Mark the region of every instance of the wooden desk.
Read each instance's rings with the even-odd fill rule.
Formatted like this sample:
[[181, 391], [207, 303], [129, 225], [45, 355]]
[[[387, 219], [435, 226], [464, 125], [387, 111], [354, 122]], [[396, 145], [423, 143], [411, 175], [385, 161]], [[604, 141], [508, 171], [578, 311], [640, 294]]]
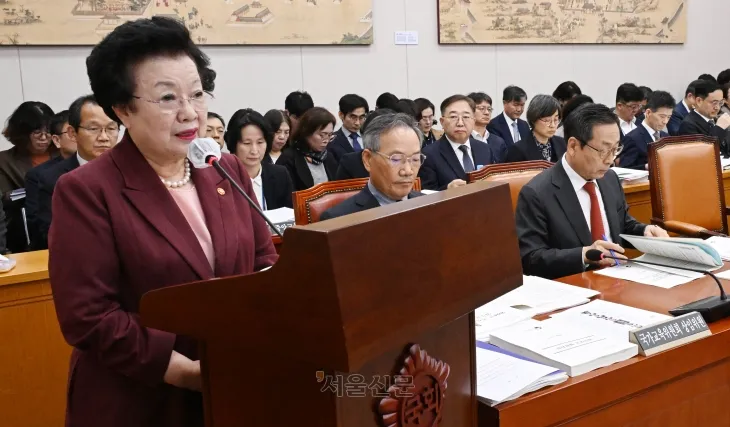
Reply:
[[64, 425], [65, 411], [66, 385], [71, 349], [62, 338], [52, 299], [47, 266], [48, 262], [48, 251], [39, 251], [9, 256], [17, 261], [16, 267], [9, 272], [0, 274], [0, 420], [0, 424], [9, 427], [60, 427]]
[[[651, 204], [651, 198], [648, 179], [646, 182], [624, 185], [625, 196], [630, 209], [630, 214], [639, 221], [646, 224], [650, 224], [652, 211]], [[723, 180], [726, 200], [730, 200], [730, 171], [723, 171]]]
[[[583, 427], [638, 427], [642, 426], [671, 427], [730, 427], [730, 345], [730, 318], [711, 324], [712, 336], [648, 357], [641, 356], [570, 379], [563, 384], [545, 389], [493, 408], [483, 404], [479, 404], [479, 427], [521, 427], [556, 426]], [[670, 308], [718, 293], [717, 285], [709, 278], [700, 279], [668, 290], [587, 273], [561, 279], [565, 283], [597, 290], [603, 293], [597, 298], [666, 314]]]

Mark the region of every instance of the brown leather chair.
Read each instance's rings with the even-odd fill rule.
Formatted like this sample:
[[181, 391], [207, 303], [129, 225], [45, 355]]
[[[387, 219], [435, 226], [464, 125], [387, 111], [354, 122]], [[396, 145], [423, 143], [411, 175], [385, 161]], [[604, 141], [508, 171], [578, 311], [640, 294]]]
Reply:
[[483, 180], [491, 182], [507, 182], [510, 188], [513, 212], [515, 211], [518, 197], [522, 187], [534, 177], [546, 169], [550, 168], [554, 164], [543, 160], [541, 161], [530, 161], [488, 165], [476, 171], [467, 174], [467, 183], [471, 183]]
[[[296, 225], [304, 225], [318, 222], [323, 212], [360, 192], [367, 184], [369, 178], [359, 178], [357, 179], [331, 181], [316, 185], [309, 189], [292, 193], [295, 218]], [[413, 191], [420, 191], [421, 187], [420, 178], [417, 178], [414, 184]]]
[[720, 162], [719, 142], [714, 138], [698, 135], [667, 137], [648, 145], [648, 157], [652, 211], [652, 223], [660, 226], [671, 232], [687, 236], [704, 238], [716, 235], [726, 235], [728, 231], [726, 215], [729, 211], [725, 204], [725, 199], [722, 172]]

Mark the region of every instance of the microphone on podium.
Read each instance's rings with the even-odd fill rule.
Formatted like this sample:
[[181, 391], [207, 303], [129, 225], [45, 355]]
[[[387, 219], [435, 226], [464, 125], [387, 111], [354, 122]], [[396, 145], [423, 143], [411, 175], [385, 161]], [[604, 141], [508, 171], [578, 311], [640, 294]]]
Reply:
[[612, 259], [622, 262], [657, 266], [671, 268], [703, 274], [712, 277], [716, 283], [720, 292], [720, 296], [714, 296], [698, 300], [682, 306], [669, 310], [669, 313], [675, 316], [680, 316], [694, 311], [699, 312], [707, 323], [713, 322], [730, 316], [730, 303], [723, 287], [716, 275], [711, 272], [701, 270], [662, 264], [658, 263], [618, 258], [602, 252], [596, 249], [591, 249], [586, 252], [586, 259], [595, 262], [599, 262], [605, 259]]
[[243, 189], [229, 174], [220, 164], [221, 150], [217, 142], [211, 138], [197, 138], [189, 145], [188, 158], [193, 167], [202, 169], [211, 166], [215, 168], [222, 177], [229, 181], [232, 186], [246, 199], [249, 204], [266, 222], [278, 236], [283, 238], [282, 234], [263, 212], [260, 208], [246, 193]]

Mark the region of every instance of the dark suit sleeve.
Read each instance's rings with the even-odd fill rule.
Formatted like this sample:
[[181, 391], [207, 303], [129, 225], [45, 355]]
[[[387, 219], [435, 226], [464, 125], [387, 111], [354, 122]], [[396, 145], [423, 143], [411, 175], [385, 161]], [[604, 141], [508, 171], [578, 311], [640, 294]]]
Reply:
[[446, 189], [447, 185], [439, 186], [438, 175], [434, 162], [428, 157], [427, 157], [420, 169], [418, 175], [421, 179], [422, 188], [430, 190], [435, 190], [440, 191]]
[[36, 248], [35, 241], [38, 236], [38, 231], [37, 226], [39, 181], [37, 169], [32, 169], [26, 174], [25, 181], [25, 185], [26, 193], [25, 202], [26, 218], [29, 236], [31, 241], [31, 248], [35, 250], [42, 249], [40, 248]]
[[549, 234], [547, 212], [536, 191], [528, 186], [524, 186], [519, 195], [516, 210], [516, 225], [524, 274], [538, 276], [546, 278], [554, 278], [584, 272], [584, 266], [582, 256], [582, 247], [567, 249], [561, 249], [551, 248], [549, 243], [550, 239]]
[[670, 135], [675, 136], [679, 135], [679, 130], [683, 119], [675, 109], [672, 114], [670, 119], [667, 125], [667, 129]]
[[282, 173], [282, 179], [284, 183], [283, 185], [284, 189], [284, 193], [285, 201], [284, 206], [289, 208], [293, 208], [293, 198], [292, 193], [294, 192], [294, 188], [292, 180], [287, 170], [283, 168]]
[[352, 177], [348, 170], [345, 166], [345, 162], [341, 161], [339, 165], [335, 176], [335, 180], [343, 180], [352, 179]]
[[702, 134], [702, 132], [692, 121], [685, 118], [681, 123], [678, 130], [677, 134], [678, 136]]
[[500, 127], [496, 125], [496, 122], [493, 118], [487, 125], [487, 130], [491, 133], [489, 134], [494, 134], [506, 141], [505, 137], [501, 132], [499, 128]]
[[49, 272], [56, 311], [64, 337], [69, 344], [85, 352], [108, 369], [145, 384], [154, 385], [162, 383], [176, 339], [174, 334], [142, 326], [138, 314], [125, 311], [119, 306], [125, 297], [119, 281], [122, 273], [108, 210], [102, 200], [73, 174], [65, 174], [58, 182], [53, 200], [54, 209], [57, 213], [50, 231]]
[[505, 163], [522, 162], [527, 160], [522, 151], [519, 149], [517, 144], [513, 144], [508, 148], [507, 153], [505, 160]]
[[52, 198], [54, 190], [53, 185], [49, 180], [50, 178], [46, 176], [51, 172], [48, 169], [46, 174], [40, 174], [38, 178], [38, 190], [37, 199], [38, 207], [35, 221], [36, 237], [33, 242], [33, 249], [39, 250], [48, 248], [48, 237], [52, 219]]
[[640, 160], [641, 156], [641, 151], [639, 145], [641, 142], [633, 135], [628, 135], [624, 138], [623, 145], [623, 149], [621, 153], [621, 159], [620, 163], [621, 167], [641, 170], [645, 170], [645, 164]]
[[507, 162], [508, 152], [508, 148], [506, 143], [501, 137], [494, 135], [490, 137], [491, 135], [487, 142], [492, 150], [493, 154], [493, 163], [503, 163]]

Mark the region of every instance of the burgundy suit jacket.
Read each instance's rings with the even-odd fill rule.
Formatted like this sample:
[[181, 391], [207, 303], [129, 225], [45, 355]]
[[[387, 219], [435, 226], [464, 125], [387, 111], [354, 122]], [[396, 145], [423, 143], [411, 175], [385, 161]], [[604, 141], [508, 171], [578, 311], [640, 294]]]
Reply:
[[[58, 182], [53, 197], [53, 219], [49, 236], [49, 270], [55, 305], [62, 332], [67, 342], [74, 347], [70, 366], [66, 425], [70, 427], [130, 427], [203, 426], [202, 399], [200, 393], [179, 389], [162, 382], [173, 349], [197, 361], [196, 344], [192, 339], [141, 326], [138, 311], [141, 297], [145, 292], [174, 285], [232, 275], [248, 274], [274, 264], [277, 258], [267, 225], [248, 205], [244, 198], [212, 168], [192, 170], [192, 180], [197, 190], [215, 251], [215, 272], [210, 266], [196, 237], [168, 190], [131, 140], [127, 136], [117, 146], [92, 162], [64, 175]], [[251, 181], [235, 156], [224, 155], [220, 162], [255, 201]]]

